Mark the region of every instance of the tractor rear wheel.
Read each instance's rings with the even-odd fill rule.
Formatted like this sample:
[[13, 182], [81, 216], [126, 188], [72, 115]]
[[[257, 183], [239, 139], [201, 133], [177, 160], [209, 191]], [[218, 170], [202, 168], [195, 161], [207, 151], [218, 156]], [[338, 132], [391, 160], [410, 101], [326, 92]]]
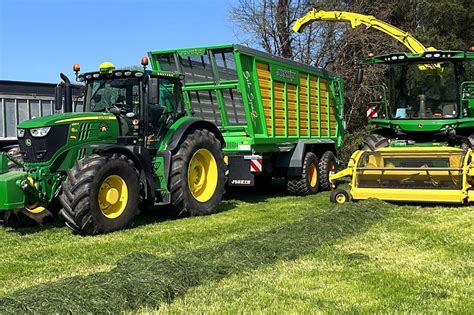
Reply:
[[115, 155], [111, 157], [92, 155], [76, 162], [75, 166], [67, 172], [67, 178], [62, 184], [62, 193], [60, 200], [63, 207], [60, 213], [69, 228], [80, 234], [87, 235], [94, 235], [124, 229], [132, 225], [135, 217], [138, 213], [138, 208], [140, 192], [140, 185], [138, 175], [133, 163], [123, 156]]
[[214, 134], [204, 129], [199, 129], [188, 134], [181, 144], [177, 153], [173, 155], [172, 161], [170, 181], [171, 203], [170, 212], [175, 216], [179, 217], [205, 215], [213, 213], [220, 203], [225, 192], [225, 186], [226, 178], [225, 174], [226, 168], [220, 142]]
[[381, 135], [377, 134], [369, 134], [364, 141], [364, 150], [369, 151], [369, 150], [374, 151], [379, 148], [381, 148], [388, 147], [389, 143], [387, 138]]
[[289, 194], [294, 195], [303, 196], [317, 193], [320, 183], [320, 175], [319, 162], [317, 156], [313, 152], [309, 152], [305, 154], [305, 158], [303, 162], [302, 173], [301, 177], [288, 179], [287, 184], [287, 189]]
[[322, 190], [326, 191], [331, 189], [331, 183], [330, 185], [329, 175], [334, 172], [336, 171], [337, 163], [336, 157], [334, 153], [331, 151], [326, 151], [322, 156], [319, 163], [320, 175], [321, 181], [320, 179], [320, 184], [321, 190]]

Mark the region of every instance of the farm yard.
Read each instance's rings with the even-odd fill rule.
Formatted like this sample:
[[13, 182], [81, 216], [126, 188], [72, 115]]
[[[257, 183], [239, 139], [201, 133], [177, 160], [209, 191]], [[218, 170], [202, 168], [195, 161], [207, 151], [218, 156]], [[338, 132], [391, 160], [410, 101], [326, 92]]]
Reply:
[[92, 237], [81, 237], [59, 224], [19, 230], [1, 229], [0, 236], [3, 241], [0, 259], [0, 313], [67, 313], [120, 313], [149, 313], [322, 312], [382, 312], [389, 309], [393, 312], [430, 312], [471, 313], [474, 308], [474, 286], [473, 282], [474, 252], [473, 226], [474, 212], [471, 207], [425, 207], [409, 205], [396, 205], [375, 200], [339, 205], [330, 204], [328, 192], [306, 197], [286, 197], [279, 185], [266, 194], [245, 192], [229, 193], [215, 215], [176, 220], [150, 213], [142, 214], [133, 229]]

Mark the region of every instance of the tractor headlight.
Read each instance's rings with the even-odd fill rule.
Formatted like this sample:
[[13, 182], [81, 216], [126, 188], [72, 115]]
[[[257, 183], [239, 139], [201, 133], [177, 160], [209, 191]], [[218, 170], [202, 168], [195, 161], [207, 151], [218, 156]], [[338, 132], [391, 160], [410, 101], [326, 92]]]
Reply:
[[44, 137], [48, 134], [51, 128], [52, 127], [42, 127], [40, 128], [36, 128], [30, 129], [30, 132], [32, 136], [37, 138]]
[[25, 134], [25, 129], [17, 129], [17, 137], [19, 138], [23, 138]]

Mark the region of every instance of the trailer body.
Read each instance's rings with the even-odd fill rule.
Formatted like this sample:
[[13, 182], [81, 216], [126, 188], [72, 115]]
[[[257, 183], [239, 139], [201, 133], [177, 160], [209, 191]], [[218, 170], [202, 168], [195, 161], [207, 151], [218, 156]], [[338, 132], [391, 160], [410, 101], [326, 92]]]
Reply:
[[266, 174], [275, 177], [297, 177], [301, 175], [305, 153], [314, 152], [320, 159], [325, 152], [330, 151], [336, 154], [341, 144], [344, 131], [343, 112], [344, 97], [342, 80], [329, 72], [242, 46], [229, 44], [219, 46], [150, 51], [149, 56], [154, 70], [179, 72], [184, 74], [183, 97], [187, 111], [195, 116], [211, 122], [219, 127], [224, 137], [226, 145], [224, 150], [228, 158], [229, 168], [229, 185], [240, 186], [252, 186], [255, 182], [255, 175]]

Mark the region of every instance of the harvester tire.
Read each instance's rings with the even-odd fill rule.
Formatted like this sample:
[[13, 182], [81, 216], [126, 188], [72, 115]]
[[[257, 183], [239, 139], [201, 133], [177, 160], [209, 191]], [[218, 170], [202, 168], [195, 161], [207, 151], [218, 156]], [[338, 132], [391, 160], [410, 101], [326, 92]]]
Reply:
[[329, 175], [333, 172], [335, 172], [337, 167], [337, 162], [335, 154], [331, 151], [326, 151], [321, 157], [319, 164], [320, 174], [320, 189], [324, 191], [330, 190], [331, 188], [331, 184], [329, 179]]
[[339, 204], [343, 204], [346, 202], [350, 201], [350, 197], [347, 191], [346, 191], [342, 189], [336, 189], [332, 191], [330, 195], [330, 201], [333, 203]]
[[317, 156], [312, 152], [308, 152], [305, 156], [303, 163], [302, 172], [301, 177], [295, 178], [289, 178], [287, 182], [287, 190], [290, 195], [304, 196], [317, 193], [319, 189], [320, 183], [320, 175], [319, 162]]
[[180, 217], [206, 215], [215, 212], [216, 208], [220, 203], [225, 190], [226, 176], [225, 177], [226, 168], [220, 142], [212, 132], [204, 129], [198, 129], [189, 133], [185, 138], [181, 144], [178, 151], [173, 155], [172, 160], [170, 180], [171, 204], [168, 211], [174, 216]]
[[67, 226], [77, 233], [84, 235], [93, 235], [110, 232], [127, 228], [133, 224], [135, 216], [139, 213], [138, 207], [140, 196], [140, 185], [138, 175], [133, 163], [124, 156], [118, 155], [110, 156], [90, 155], [76, 162], [75, 166], [67, 172], [67, 178], [62, 184], [62, 192], [60, 199], [63, 208], [60, 213], [61, 217], [65, 220]]
[[378, 134], [369, 134], [364, 141], [364, 150], [368, 151], [369, 150], [374, 151], [379, 148], [381, 148], [388, 147], [389, 143], [387, 138]]

